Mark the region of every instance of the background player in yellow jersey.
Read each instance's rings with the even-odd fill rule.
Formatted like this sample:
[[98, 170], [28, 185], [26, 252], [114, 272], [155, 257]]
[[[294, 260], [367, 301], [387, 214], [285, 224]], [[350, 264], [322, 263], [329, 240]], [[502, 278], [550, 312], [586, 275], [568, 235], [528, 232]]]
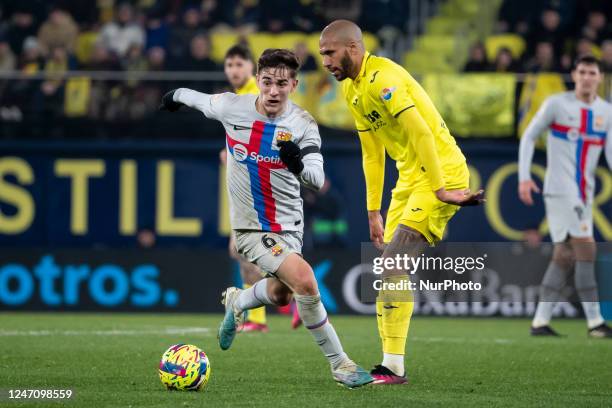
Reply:
[[[433, 244], [442, 239], [446, 224], [461, 206], [476, 205], [483, 201], [483, 192], [472, 193], [468, 190], [469, 174], [465, 159], [431, 100], [422, 88], [405, 69], [388, 59], [372, 55], [365, 50], [361, 32], [358, 26], [348, 20], [335, 20], [322, 31], [319, 45], [324, 65], [342, 85], [343, 94], [355, 121], [361, 143], [367, 194], [367, 203], [370, 237], [377, 247], [384, 250], [383, 257], [392, 257], [401, 253], [416, 256], [429, 244]], [[402, 384], [407, 382], [404, 366], [405, 345], [413, 306], [411, 294], [380, 291], [376, 305], [378, 326], [383, 348], [383, 361], [371, 371], [376, 384]], [[385, 227], [380, 213], [384, 180], [385, 151], [395, 161], [399, 175], [387, 215]], [[395, 282], [407, 279], [407, 270], [387, 270], [383, 275], [383, 282]]]
[[[255, 65], [251, 52], [245, 45], [237, 44], [227, 50], [224, 60], [224, 71], [227, 79], [236, 94], [260, 94], [254, 74]], [[229, 248], [230, 256], [238, 262], [244, 290], [261, 279], [263, 275], [257, 266], [253, 264], [236, 252], [235, 238], [231, 231], [229, 220], [228, 200], [225, 173], [221, 175], [222, 185], [221, 192], [221, 221], [220, 230], [230, 236]], [[268, 332], [266, 317], [265, 305], [261, 307], [249, 310], [245, 322], [238, 330], [244, 332]], [[221, 153], [221, 159], [223, 166], [222, 174], [225, 172], [225, 166], [226, 148]]]

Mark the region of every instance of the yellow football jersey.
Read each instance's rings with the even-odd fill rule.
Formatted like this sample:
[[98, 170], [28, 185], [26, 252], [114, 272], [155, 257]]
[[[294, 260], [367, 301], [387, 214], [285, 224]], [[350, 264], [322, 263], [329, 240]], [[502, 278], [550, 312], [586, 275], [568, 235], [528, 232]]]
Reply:
[[259, 94], [259, 89], [257, 86], [256, 79], [255, 77], [251, 77], [245, 84], [245, 85], [240, 88], [236, 89], [235, 92], [237, 95], [250, 94]]
[[[427, 94], [415, 79], [401, 66], [386, 58], [376, 56], [366, 52], [358, 75], [355, 80], [348, 78], [342, 82], [342, 91], [359, 132], [370, 132], [376, 142], [382, 143], [389, 156], [395, 160], [399, 175], [397, 189], [408, 189], [412, 191], [432, 191], [426, 172], [428, 163], [420, 163], [414, 148], [408, 139], [407, 131], [401, 127], [397, 118], [403, 112], [409, 109], [416, 109], [434, 136], [435, 148], [438, 154], [446, 188], [458, 184], [462, 184], [465, 180], [455, 180], [458, 168], [465, 165], [465, 158], [447, 128], [444, 121]], [[368, 193], [368, 209], [379, 209], [373, 201]]]

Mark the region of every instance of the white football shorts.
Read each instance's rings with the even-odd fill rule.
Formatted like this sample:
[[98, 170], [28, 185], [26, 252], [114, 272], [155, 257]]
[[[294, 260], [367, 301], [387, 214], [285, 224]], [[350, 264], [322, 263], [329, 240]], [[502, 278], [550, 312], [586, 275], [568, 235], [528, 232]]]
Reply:
[[552, 241], [555, 243], [565, 242], [568, 237], [584, 238], [593, 236], [593, 228], [592, 203], [585, 204], [579, 197], [545, 195], [544, 200], [548, 224]]
[[276, 233], [271, 232], [257, 231], [235, 230], [236, 250], [249, 261], [259, 267], [264, 275], [274, 275], [284, 260], [292, 253], [296, 253], [301, 256], [303, 241], [301, 232], [292, 231]]

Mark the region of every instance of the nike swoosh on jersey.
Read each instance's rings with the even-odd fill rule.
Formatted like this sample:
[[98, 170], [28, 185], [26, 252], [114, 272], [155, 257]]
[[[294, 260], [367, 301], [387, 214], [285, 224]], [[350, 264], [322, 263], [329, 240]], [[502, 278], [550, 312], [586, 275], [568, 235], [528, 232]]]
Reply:
[[398, 306], [388, 305], [384, 305], [383, 308], [386, 309], [391, 309], [398, 308]]
[[233, 129], [236, 130], [249, 130], [252, 128], [247, 126], [234, 125], [233, 124]]

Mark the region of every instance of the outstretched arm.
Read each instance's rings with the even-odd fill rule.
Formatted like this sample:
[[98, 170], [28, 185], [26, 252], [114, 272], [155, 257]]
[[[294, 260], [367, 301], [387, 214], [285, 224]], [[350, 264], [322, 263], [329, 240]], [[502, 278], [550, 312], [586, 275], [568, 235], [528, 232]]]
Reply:
[[174, 112], [178, 110], [183, 106], [188, 106], [201, 112], [208, 118], [213, 119], [218, 119], [221, 115], [221, 111], [226, 101], [230, 97], [231, 93], [215, 94], [208, 94], [196, 91], [186, 88], [178, 88], [167, 93], [162, 97], [162, 101], [159, 109]]

